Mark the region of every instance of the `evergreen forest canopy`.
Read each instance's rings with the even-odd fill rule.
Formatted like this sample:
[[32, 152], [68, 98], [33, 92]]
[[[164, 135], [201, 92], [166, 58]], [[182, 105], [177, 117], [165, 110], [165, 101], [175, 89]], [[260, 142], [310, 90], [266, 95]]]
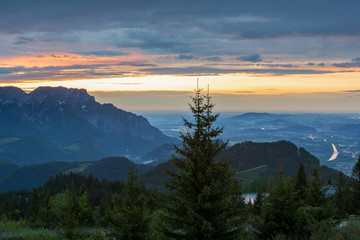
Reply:
[[[336, 227], [340, 220], [346, 219], [351, 215], [360, 214], [360, 156], [355, 166], [351, 178], [347, 178], [340, 172], [336, 183], [323, 182], [319, 174], [319, 168], [315, 167], [308, 172], [306, 162], [300, 162], [294, 177], [287, 177], [282, 168], [278, 169], [276, 180], [269, 187], [267, 196], [260, 189], [253, 204], [246, 203], [242, 194], [243, 190], [236, 177], [235, 171], [231, 167], [231, 160], [222, 158], [220, 153], [225, 149], [226, 143], [219, 141], [218, 137], [223, 129], [213, 125], [218, 116], [212, 112], [214, 106], [209, 95], [204, 95], [201, 89], [197, 89], [190, 108], [195, 120], [185, 122], [188, 131], [181, 135], [182, 144], [174, 147], [178, 154], [171, 159], [174, 167], [166, 170], [170, 181], [165, 184], [167, 191], [163, 192], [147, 189], [139, 179], [135, 166], [131, 164], [126, 181], [100, 180], [92, 175], [87, 176], [77, 173], [59, 174], [51, 178], [43, 185], [30, 191], [10, 191], [0, 195], [0, 237], [4, 239], [151, 239], [354, 239], [360, 235], [360, 224], [348, 220], [344, 227]], [[57, 229], [55, 234], [47, 229]], [[357, 220], [356, 216], [350, 216], [351, 220]]]

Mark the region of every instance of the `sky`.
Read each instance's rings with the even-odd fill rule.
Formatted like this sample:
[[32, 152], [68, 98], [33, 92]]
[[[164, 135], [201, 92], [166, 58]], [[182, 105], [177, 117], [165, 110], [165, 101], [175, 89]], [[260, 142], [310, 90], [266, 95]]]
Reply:
[[200, 86], [206, 89], [208, 84], [218, 111], [289, 111], [356, 112], [360, 110], [360, 2], [356, 0], [306, 0], [300, 1], [278, 0], [222, 0], [193, 1], [149, 0], [53, 0], [0, 0], [0, 86], [16, 86], [28, 91], [40, 86], [61, 86], [86, 89], [101, 102], [111, 102], [124, 110], [135, 111], [186, 110], [190, 95], [196, 86], [196, 79], [200, 78]]

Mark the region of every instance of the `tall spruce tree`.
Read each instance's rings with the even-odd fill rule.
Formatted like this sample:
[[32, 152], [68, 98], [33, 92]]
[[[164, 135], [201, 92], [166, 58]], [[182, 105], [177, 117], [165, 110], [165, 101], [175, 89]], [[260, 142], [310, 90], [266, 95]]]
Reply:
[[135, 166], [132, 162], [128, 176], [127, 182], [125, 184], [122, 194], [122, 205], [119, 209], [118, 213], [115, 213], [112, 218], [112, 223], [110, 236], [116, 239], [120, 240], [140, 240], [149, 238], [149, 214], [146, 205], [146, 199], [143, 190], [143, 185], [139, 183], [137, 179], [138, 177], [135, 170]]
[[360, 186], [360, 156], [359, 156], [357, 161], [354, 166], [352, 170], [352, 177]]
[[41, 203], [39, 195], [38, 190], [37, 188], [34, 188], [31, 197], [31, 199], [29, 208], [27, 212], [26, 219], [32, 224], [30, 225], [35, 225], [38, 215], [39, 210]]
[[356, 214], [360, 214], [360, 209], [359, 211], [360, 205], [360, 155], [352, 170], [352, 178], [354, 181], [353, 201], [354, 213]]
[[307, 198], [307, 194], [308, 182], [307, 182], [305, 170], [303, 162], [301, 161], [299, 165], [295, 179], [294, 185], [294, 189], [296, 193], [296, 199], [300, 205], [303, 205], [306, 198]]
[[328, 188], [324, 186], [323, 181], [321, 180], [318, 167], [313, 167], [311, 170], [311, 177], [308, 182], [308, 193], [306, 201], [307, 205], [317, 209], [316, 213], [313, 217], [318, 221], [331, 218], [335, 212], [335, 210], [334, 206], [330, 203], [329, 198], [325, 195], [327, 195]]
[[80, 210], [78, 198], [74, 188], [71, 192], [67, 189], [65, 193], [65, 201], [63, 205], [58, 213], [58, 220], [59, 220], [58, 224], [59, 228], [57, 228], [57, 232], [58, 236], [62, 239], [67, 239], [72, 240], [81, 239], [82, 233], [79, 228], [80, 224]]
[[262, 237], [265, 239], [270, 239], [274, 236], [280, 233], [284, 234], [289, 236], [295, 233], [297, 229], [297, 210], [298, 204], [296, 200], [296, 193], [293, 191], [291, 183], [288, 179], [284, 179], [284, 172], [280, 168], [277, 179], [277, 183], [274, 188], [270, 193], [267, 199], [267, 202], [264, 206], [263, 216], [264, 222], [263, 226], [257, 227], [260, 229]]
[[189, 105], [194, 118], [194, 122], [184, 120], [187, 131], [179, 134], [182, 140], [182, 147], [173, 146], [180, 157], [173, 156], [172, 162], [178, 170], [174, 172], [167, 170], [171, 178], [171, 182], [166, 185], [169, 191], [168, 198], [165, 208], [162, 227], [165, 235], [169, 238], [174, 239], [195, 239], [199, 240], [208, 239], [241, 239], [243, 232], [243, 222], [242, 217], [244, 202], [240, 187], [235, 177], [234, 173], [230, 168], [231, 163], [224, 160], [218, 161], [214, 161], [214, 157], [224, 149], [227, 143], [221, 143], [217, 138], [222, 132], [223, 128], [217, 127], [213, 125], [220, 114], [212, 114], [214, 105], [211, 101], [211, 96], [202, 94], [202, 89], [197, 88], [195, 91], [195, 96], [191, 98], [193, 103]]

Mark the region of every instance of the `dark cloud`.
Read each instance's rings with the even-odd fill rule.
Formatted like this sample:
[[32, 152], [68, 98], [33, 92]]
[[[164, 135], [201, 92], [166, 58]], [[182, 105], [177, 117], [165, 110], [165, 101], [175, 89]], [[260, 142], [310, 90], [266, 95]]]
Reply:
[[344, 91], [342, 92], [349, 93], [360, 93], [360, 90], [346, 90], [348, 91]]
[[205, 58], [205, 60], [217, 62], [219, 62], [223, 60], [221, 57], [217, 56], [212, 56], [214, 57], [209, 57]]
[[165, 34], [161, 32], [157, 31], [145, 30], [140, 30], [127, 30], [124, 36], [116, 36], [114, 42], [114, 46], [121, 48], [134, 47], [142, 49], [150, 53], [162, 54], [163, 53], [188, 53], [192, 51], [189, 45], [190, 45], [189, 40], [183, 39], [175, 34]]
[[[5, 82], [13, 80], [48, 80], [49, 78], [62, 80], [65, 79], [73, 79], [92, 78], [95, 76], [121, 76], [130, 72], [126, 71], [122, 71], [118, 69], [108, 69], [109, 65], [107, 64], [95, 64], [93, 65], [81, 65], [59, 66], [36, 67], [26, 68], [21, 66], [15, 67], [3, 68], [5, 67], [0, 68], [0, 73], [2, 81]], [[107, 70], [106, 72], [102, 71], [105, 67]]]
[[355, 68], [360, 67], [360, 58], [353, 58], [351, 62], [335, 63], [331, 65], [333, 66], [341, 68]]
[[[131, 66], [142, 67], [154, 67], [158, 66], [156, 64], [144, 63], [129, 63], [125, 65]], [[124, 65], [126, 64], [121, 64]]]
[[0, 67], [0, 74], [10, 74], [19, 72], [24, 70], [24, 67]]
[[61, 55], [63, 56], [52, 54], [51, 57], [55, 58], [59, 58], [66, 57], [66, 55]]
[[262, 66], [269, 67], [273, 67], [277, 68], [275, 67], [290, 68], [294, 68], [298, 67], [297, 65], [289, 64], [256, 64], [256, 66]]
[[97, 56], [102, 57], [106, 56], [111, 57], [121, 56], [130, 55], [130, 53], [125, 52], [117, 50], [95, 50], [95, 51], [77, 52], [73, 52], [73, 53], [85, 56]]
[[153, 68], [143, 69], [143, 71], [155, 74], [174, 74], [197, 75], [203, 75], [208, 74], [215, 75], [229, 73], [243, 73], [264, 74], [282, 75], [299, 74], [319, 74], [330, 73], [329, 71], [307, 70], [283, 69], [228, 69], [220, 68], [198, 67], [187, 67], [183, 68], [169, 67], [162, 68]]
[[261, 56], [258, 54], [253, 54], [251, 55], [243, 56], [236, 58], [238, 60], [252, 62], [261, 62], [262, 60]]
[[315, 66], [324, 67], [325, 65], [325, 63], [320, 63], [316, 64], [311, 62], [310, 62], [305, 65], [311, 66]]
[[22, 37], [17, 37], [13, 43], [15, 45], [19, 45], [32, 43], [36, 41], [36, 40], [32, 38]]
[[193, 55], [191, 55], [179, 54], [179, 55], [175, 57], [175, 59], [182, 60], [191, 60], [195, 58]]
[[14, 33], [29, 32], [33, 31], [46, 32], [94, 31], [116, 27], [137, 28], [147, 29], [152, 28], [162, 29], [170, 25], [176, 29], [181, 29], [185, 27], [195, 27], [207, 31], [222, 34], [231, 34], [235, 36], [247, 38], [262, 38], [300, 35], [304, 36], [315, 35], [325, 36], [334, 35], [358, 35], [360, 31], [360, 24], [358, 11], [360, 4], [358, 0], [350, 0], [345, 3], [339, 0], [330, 1], [326, 0], [320, 0], [316, 1], [306, 0], [299, 2], [284, 0], [260, 1], [262, 2], [230, 0], [223, 1], [209, 0], [206, 5], [201, 1], [192, 1], [188, 0], [178, 1], [152, 0], [154, 1], [138, 0], [134, 1], [128, 0], [119, 1], [113, 0], [84, 0], [72, 1], [68, 0], [54, 1], [2, 0], [0, 11], [0, 31]]

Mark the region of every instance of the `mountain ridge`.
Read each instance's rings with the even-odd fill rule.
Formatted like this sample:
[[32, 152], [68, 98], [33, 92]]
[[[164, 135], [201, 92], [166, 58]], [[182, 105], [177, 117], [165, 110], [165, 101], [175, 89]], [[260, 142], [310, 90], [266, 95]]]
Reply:
[[[130, 156], [135, 159], [145, 153], [165, 143], [173, 142], [171, 138], [166, 136], [158, 129], [152, 126], [146, 118], [120, 109], [109, 103], [102, 104], [97, 102], [93, 96], [89, 95], [85, 89], [79, 89], [59, 87], [40, 87], [29, 93], [14, 87], [0, 87], [0, 136], [27, 138], [35, 138], [39, 141], [55, 145], [62, 151], [66, 152], [67, 158], [56, 160], [81, 161], [96, 160], [107, 156], [122, 155]], [[27, 162], [20, 162], [16, 158], [6, 155], [6, 149], [0, 152], [0, 159], [9, 159], [22, 165], [29, 165], [49, 161], [44, 158]], [[93, 156], [86, 155], [86, 150], [93, 152]], [[78, 144], [77, 150], [71, 147]]]

